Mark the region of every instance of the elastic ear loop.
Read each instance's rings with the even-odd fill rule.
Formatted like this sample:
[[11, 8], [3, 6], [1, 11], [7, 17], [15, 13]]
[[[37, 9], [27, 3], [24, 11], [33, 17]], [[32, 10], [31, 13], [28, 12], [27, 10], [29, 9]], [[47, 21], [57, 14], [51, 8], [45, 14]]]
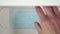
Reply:
[[42, 5], [41, 7], [42, 9], [45, 15], [46, 15], [46, 13]]

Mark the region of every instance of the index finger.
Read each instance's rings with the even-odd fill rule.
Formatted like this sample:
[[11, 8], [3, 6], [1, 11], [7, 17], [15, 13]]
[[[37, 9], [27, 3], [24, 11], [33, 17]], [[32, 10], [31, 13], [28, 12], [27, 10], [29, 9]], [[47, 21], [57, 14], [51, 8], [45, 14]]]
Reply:
[[36, 6], [35, 8], [38, 15], [41, 20], [41, 21], [45, 21], [46, 17], [41, 7], [40, 6]]

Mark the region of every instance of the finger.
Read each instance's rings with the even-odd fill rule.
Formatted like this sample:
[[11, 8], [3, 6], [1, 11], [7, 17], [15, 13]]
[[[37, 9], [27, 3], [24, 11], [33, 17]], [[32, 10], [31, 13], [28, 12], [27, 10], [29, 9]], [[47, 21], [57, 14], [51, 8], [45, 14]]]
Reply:
[[53, 9], [56, 15], [60, 14], [59, 13], [57, 6], [53, 6]]
[[41, 31], [41, 27], [39, 23], [37, 22], [35, 22], [34, 25], [37, 31], [40, 32]]
[[41, 21], [45, 21], [46, 17], [41, 7], [37, 6], [35, 8], [38, 15], [41, 20]]
[[43, 7], [48, 17], [54, 17], [54, 15], [55, 15], [53, 10], [51, 6], [45, 6]]

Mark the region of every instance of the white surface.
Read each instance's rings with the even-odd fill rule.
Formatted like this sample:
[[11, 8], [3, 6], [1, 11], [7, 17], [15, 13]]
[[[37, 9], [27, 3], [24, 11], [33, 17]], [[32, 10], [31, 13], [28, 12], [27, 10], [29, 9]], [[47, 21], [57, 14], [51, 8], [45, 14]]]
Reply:
[[0, 6], [4, 6], [2, 5], [7, 6], [30, 6], [43, 5], [60, 5], [60, 0], [0, 0]]
[[[9, 23], [9, 8], [4, 8], [4, 9], [0, 11], [0, 25], [1, 23], [0, 30], [0, 34], [11, 34]], [[12, 34], [37, 34], [37, 31], [33, 29], [18, 29], [14, 30], [14, 33]], [[22, 7], [21, 6], [21, 8], [22, 8]], [[60, 8], [59, 7], [59, 9], [60, 9]], [[2, 27], [1, 28], [1, 26], [2, 26]]]
[[5, 9], [1, 9], [0, 12], [0, 34], [11, 34], [10, 31], [9, 20], [9, 9], [7, 8], [3, 8]]
[[17, 29], [17, 31], [16, 29], [14, 33], [17, 34], [38, 34], [36, 30], [32, 29]]

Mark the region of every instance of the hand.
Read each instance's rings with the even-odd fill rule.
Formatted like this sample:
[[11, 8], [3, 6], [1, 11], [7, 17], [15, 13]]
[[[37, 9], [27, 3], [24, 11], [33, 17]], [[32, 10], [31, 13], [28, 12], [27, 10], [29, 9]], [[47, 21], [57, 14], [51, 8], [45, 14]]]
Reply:
[[56, 6], [43, 6], [44, 9], [46, 13], [46, 16], [44, 13], [42, 9], [40, 8], [42, 7], [36, 6], [35, 8], [38, 15], [41, 23], [39, 23], [35, 22], [34, 24], [36, 28], [36, 29], [38, 32], [38, 34], [60, 34], [60, 13], [57, 8]]

